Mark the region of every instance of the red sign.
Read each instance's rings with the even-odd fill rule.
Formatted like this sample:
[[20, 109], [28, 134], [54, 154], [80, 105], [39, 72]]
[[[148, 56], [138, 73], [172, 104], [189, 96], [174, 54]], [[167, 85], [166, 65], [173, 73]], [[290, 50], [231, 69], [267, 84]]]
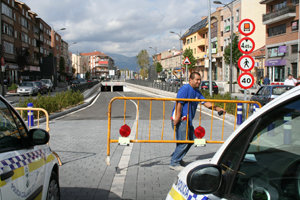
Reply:
[[248, 89], [252, 87], [254, 83], [254, 78], [252, 74], [248, 73], [242, 73], [238, 78], [238, 83], [240, 87], [244, 89]]
[[242, 20], [239, 24], [238, 28], [240, 33], [245, 36], [248, 36], [252, 34], [255, 30], [255, 24], [252, 20], [248, 19], [243, 19], [245, 20]]
[[1, 66], [5, 65], [5, 62], [4, 57], [1, 57]]
[[253, 69], [255, 62], [252, 56], [246, 55], [244, 55], [240, 57], [238, 61], [238, 67], [243, 71], [251, 71]]
[[245, 37], [243, 38], [239, 41], [238, 46], [239, 50], [244, 54], [248, 54], [252, 52], [253, 52], [253, 51], [255, 47], [255, 43], [254, 43], [253, 39], [252, 39], [248, 37]]
[[183, 64], [190, 65], [191, 63], [188, 57], [187, 56], [183, 62]]

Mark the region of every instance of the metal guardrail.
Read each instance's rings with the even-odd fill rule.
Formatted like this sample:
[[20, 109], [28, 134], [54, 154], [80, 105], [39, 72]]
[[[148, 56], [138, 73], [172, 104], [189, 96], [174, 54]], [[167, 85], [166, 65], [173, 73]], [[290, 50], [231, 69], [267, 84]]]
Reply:
[[94, 86], [100, 82], [98, 81], [92, 81], [94, 82], [89, 82], [80, 84], [72, 85], [71, 84], [70, 89], [74, 91], [78, 91], [79, 90], [80, 92], [84, 92], [84, 91], [93, 87]]
[[[43, 113], [45, 117], [46, 123], [46, 131], [48, 132], [50, 131], [49, 124], [49, 117], [48, 113], [45, 109], [41, 108], [36, 108], [20, 107], [15, 107], [16, 110], [20, 112], [20, 117], [21, 115], [24, 119], [24, 111], [32, 111], [37, 113], [36, 115], [37, 117], [35, 121], [37, 123], [37, 127], [41, 126], [40, 125], [40, 112], [44, 112]], [[29, 129], [32, 128], [29, 122], [29, 127], [28, 127]], [[25, 120], [26, 122], [26, 119]]]
[[[126, 124], [126, 100], [132, 100], [136, 101], [137, 107], [137, 116], [139, 115], [140, 107], [140, 101], [148, 101], [150, 106], [149, 113], [149, 126], [148, 139], [140, 139], [141, 137], [138, 130], [139, 121], [137, 117], [136, 126], [136, 134], [134, 139], [129, 140], [130, 143], [194, 143], [194, 141], [188, 139], [188, 132], [189, 116], [187, 116], [187, 121], [186, 140], [176, 140], [176, 126], [174, 127], [173, 138], [165, 139], [164, 131], [165, 119], [165, 110], [166, 108], [165, 103], [167, 102], [174, 101], [178, 104], [178, 101], [193, 102], [199, 102], [200, 115], [199, 118], [199, 127], [201, 123], [202, 105], [201, 102], [212, 102], [211, 120], [211, 124], [209, 137], [206, 141], [206, 143], [224, 143], [224, 126], [226, 115], [227, 114], [223, 115], [222, 124], [222, 129], [220, 134], [218, 137], [221, 135], [220, 140], [213, 138], [213, 131], [214, 107], [216, 103], [223, 103], [223, 109], [226, 111], [227, 104], [235, 104], [235, 109], [234, 130], [236, 129], [238, 104], [239, 103], [247, 104], [247, 113], [246, 118], [248, 118], [249, 109], [251, 104], [256, 104], [261, 108], [261, 103], [254, 101], [227, 100], [202, 99], [189, 99], [167, 98], [162, 98], [140, 97], [115, 97], [111, 99], [111, 100], [108, 106], [108, 118], [107, 149], [107, 156], [106, 163], [110, 166], [110, 143], [119, 143], [119, 139], [111, 139], [111, 122], [112, 104], [117, 100], [124, 101], [124, 114], [123, 116], [124, 120], [124, 124]], [[153, 139], [151, 136], [151, 128], [152, 106], [152, 101], [157, 101], [162, 102], [163, 106], [162, 127], [161, 134], [160, 138]], [[215, 132], [214, 135], [218, 135]]]
[[177, 93], [180, 88], [183, 84], [179, 83], [175, 83], [161, 82], [157, 82], [141, 80], [126, 80], [126, 82], [143, 86], [155, 88], [166, 91], [174, 92]]

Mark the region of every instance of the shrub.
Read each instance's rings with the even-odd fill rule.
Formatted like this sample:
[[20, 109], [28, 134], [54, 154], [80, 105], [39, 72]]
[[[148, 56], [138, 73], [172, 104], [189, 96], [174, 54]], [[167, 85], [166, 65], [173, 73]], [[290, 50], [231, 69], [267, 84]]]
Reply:
[[14, 90], [15, 90], [19, 87], [17, 85], [13, 83], [12, 85], [8, 87], [8, 89], [9, 91]]
[[[210, 98], [209, 91], [207, 90], [201, 90], [201, 92], [206, 99], [212, 99], [229, 100], [237, 100], [236, 96], [235, 99], [232, 99], [230, 94], [229, 92], [224, 94], [213, 94], [212, 98], [211, 96]], [[226, 108], [225, 108], [227, 113], [234, 114], [235, 114], [236, 106], [236, 104], [234, 103], [226, 103]], [[219, 106], [218, 107], [224, 108], [224, 103], [215, 103], [214, 107], [215, 106]]]
[[[48, 114], [63, 110], [72, 106], [77, 105], [82, 103], [84, 99], [83, 95], [79, 92], [74, 92], [70, 90], [69, 91], [58, 93], [57, 92], [55, 96], [46, 95], [48, 96], [43, 96], [39, 94], [35, 99], [31, 97], [30, 97], [19, 102], [18, 106], [21, 107], [27, 107], [28, 102], [29, 103], [33, 103], [34, 107], [41, 108], [45, 109], [48, 113]], [[23, 117], [27, 118], [27, 112], [23, 113]], [[37, 112], [34, 112], [35, 117], [37, 116]], [[41, 116], [45, 115], [42, 113], [40, 113], [40, 117]]]

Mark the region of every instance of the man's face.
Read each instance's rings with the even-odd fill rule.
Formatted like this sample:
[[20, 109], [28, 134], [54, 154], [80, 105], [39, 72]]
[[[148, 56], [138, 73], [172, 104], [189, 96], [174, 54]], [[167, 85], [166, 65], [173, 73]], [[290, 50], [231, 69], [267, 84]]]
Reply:
[[288, 79], [290, 79], [291, 81], [292, 77], [291, 74], [290, 76], [289, 74]]
[[194, 78], [195, 79], [191, 79], [190, 78], [189, 83], [193, 88], [199, 88], [201, 81], [201, 77], [200, 76], [196, 74]]

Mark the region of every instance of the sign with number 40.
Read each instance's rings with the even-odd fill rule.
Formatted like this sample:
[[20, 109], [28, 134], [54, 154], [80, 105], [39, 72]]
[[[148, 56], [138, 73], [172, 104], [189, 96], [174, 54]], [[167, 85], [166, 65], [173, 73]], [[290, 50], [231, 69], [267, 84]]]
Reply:
[[248, 73], [242, 73], [238, 78], [238, 83], [240, 87], [244, 89], [248, 89], [252, 87], [254, 83], [254, 78], [252, 74]]

